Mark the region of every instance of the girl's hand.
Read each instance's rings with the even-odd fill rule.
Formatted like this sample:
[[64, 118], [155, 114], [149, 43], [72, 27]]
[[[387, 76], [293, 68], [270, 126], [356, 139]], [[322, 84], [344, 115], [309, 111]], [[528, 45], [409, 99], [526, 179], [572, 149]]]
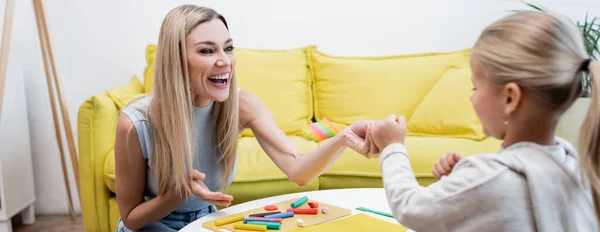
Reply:
[[381, 150], [385, 149], [389, 145], [395, 143], [399, 143], [403, 144], [406, 136], [406, 122], [404, 116], [396, 117], [395, 115], [391, 115], [386, 118], [375, 122], [369, 129], [369, 133], [372, 138], [373, 143]]
[[432, 167], [432, 172], [434, 176], [437, 180], [439, 180], [444, 176], [446, 176], [450, 174], [452, 170], [455, 165], [462, 157], [458, 153], [454, 152], [449, 152], [443, 156], [435, 163], [433, 169]]
[[205, 174], [195, 169], [191, 171], [192, 181], [192, 193], [196, 196], [201, 200], [208, 202], [214, 205], [222, 206], [226, 207], [230, 205], [233, 199], [234, 198], [230, 195], [219, 192], [212, 192], [203, 182], [205, 178]]

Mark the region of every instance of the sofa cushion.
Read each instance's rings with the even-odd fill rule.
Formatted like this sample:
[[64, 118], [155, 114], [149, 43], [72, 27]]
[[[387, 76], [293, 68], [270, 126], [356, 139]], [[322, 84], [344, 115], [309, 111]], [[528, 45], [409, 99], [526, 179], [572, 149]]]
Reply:
[[[280, 170], [259, 145], [258, 141], [254, 138], [244, 137], [246, 138], [240, 138], [238, 144], [238, 167], [234, 182], [250, 182], [283, 179], [287, 179], [287, 176]], [[292, 136], [288, 137], [299, 150], [308, 152], [317, 148], [317, 143], [298, 136]]]
[[[298, 135], [302, 134], [301, 130], [310, 123], [313, 116], [312, 93], [312, 79], [308, 64], [307, 53], [315, 46], [309, 46], [300, 48], [287, 50], [263, 50], [236, 48], [235, 52], [236, 58], [236, 74], [238, 87], [251, 91], [259, 97], [271, 111], [280, 129], [285, 133], [289, 135]], [[242, 136], [253, 136], [251, 130], [247, 129], [242, 132]]]
[[120, 212], [118, 207], [118, 203], [116, 197], [112, 196], [108, 201], [109, 213], [109, 218], [110, 222], [109, 222], [111, 230], [109, 231], [116, 231], [116, 228], [118, 224], [118, 220], [120, 216]]
[[457, 137], [478, 140], [483, 139], [485, 136], [481, 125], [470, 101], [473, 86], [471, 80], [471, 68], [466, 68], [458, 69], [452, 68], [446, 72], [416, 109], [408, 123], [408, 130], [412, 132], [412, 135], [444, 137]]
[[108, 219], [109, 215], [107, 202], [111, 194], [104, 181], [105, 165], [105, 156], [114, 148], [115, 134], [115, 128], [119, 112], [114, 102], [104, 92], [93, 96], [82, 103], [79, 109], [77, 117], [77, 128], [79, 159], [79, 167], [81, 198], [81, 206], [83, 217], [84, 225], [86, 230], [97, 231], [109, 231]]
[[107, 156], [106, 154], [104, 165], [104, 181], [109, 190], [113, 192], [114, 193], [116, 193], [115, 186], [115, 165], [114, 148]]
[[[498, 151], [500, 146], [500, 141], [491, 138], [487, 138], [481, 141], [476, 141], [468, 139], [435, 137], [426, 137], [408, 136], [405, 141], [413, 171], [417, 179], [421, 185], [427, 185], [435, 181], [431, 170], [436, 161], [443, 155], [452, 151], [458, 152], [465, 156], [481, 153], [494, 152]], [[368, 159], [352, 150], [348, 149], [341, 156], [320, 178], [320, 189], [354, 188], [359, 187], [382, 187], [380, 164], [377, 158]], [[325, 141], [318, 144], [322, 145]]]
[[[235, 48], [236, 64], [236, 77], [239, 88], [246, 89], [257, 95], [267, 106], [271, 111], [280, 129], [288, 135], [300, 135], [303, 128], [310, 123], [313, 116], [312, 96], [311, 85], [312, 80], [307, 57], [307, 52], [316, 46], [306, 46], [301, 48], [285, 50], [268, 50]], [[147, 66], [144, 72], [144, 81], [146, 93], [150, 92], [153, 84], [154, 66], [156, 51], [156, 45], [147, 45], [146, 54]], [[249, 129], [242, 131], [242, 136], [254, 136]]]
[[122, 86], [108, 90], [107, 89], [107, 94], [110, 99], [114, 102], [118, 109], [122, 109], [124, 107], [132, 100], [141, 96], [145, 95], [144, 90], [144, 86], [137, 77], [138, 76], [133, 76], [128, 83]]
[[345, 57], [328, 55], [317, 51], [311, 53], [311, 65], [314, 78], [315, 110], [315, 116], [319, 119], [325, 117], [336, 124], [348, 125], [358, 120], [371, 118], [376, 119], [385, 117], [392, 113], [399, 115], [404, 115], [409, 119], [417, 106], [448, 68], [455, 66], [459, 67], [468, 66], [468, 50], [454, 52], [375, 57]]
[[[238, 165], [236, 174], [233, 184], [226, 190], [236, 198], [235, 203], [239, 203], [264, 197], [301, 191], [318, 190], [318, 179], [302, 187], [288, 180], [287, 176], [281, 171], [261, 148], [255, 137], [244, 137], [239, 138], [238, 155]], [[104, 164], [104, 181], [107, 187], [113, 192], [115, 192], [115, 174], [114, 151], [111, 151], [106, 157]], [[289, 139], [302, 151], [310, 151], [317, 148], [317, 144], [302, 137], [296, 136], [290, 136]]]
[[145, 93], [149, 93], [152, 92], [154, 77], [155, 60], [156, 56], [156, 52], [157, 46], [154, 44], [148, 44], [146, 47], [145, 52], [146, 66], [144, 69], [144, 85]]
[[[239, 139], [237, 172], [233, 182], [225, 191], [234, 197], [233, 204], [237, 204], [252, 200], [273, 196], [297, 192], [318, 190], [318, 178], [316, 178], [308, 184], [302, 187], [290, 181], [286, 175], [280, 170], [263, 150], [260, 146], [255, 137], [243, 137]], [[317, 148], [316, 142], [311, 141], [299, 136], [290, 136], [288, 137], [297, 148], [301, 151], [307, 152]]]

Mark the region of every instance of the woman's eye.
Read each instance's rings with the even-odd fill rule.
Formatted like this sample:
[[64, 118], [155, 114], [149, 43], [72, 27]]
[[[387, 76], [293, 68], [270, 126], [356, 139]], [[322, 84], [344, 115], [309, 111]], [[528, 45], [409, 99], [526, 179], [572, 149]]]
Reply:
[[214, 52], [210, 49], [203, 49], [199, 51], [201, 52], [199, 53], [206, 54], [211, 54]]
[[234, 47], [232, 46], [228, 46], [230, 47], [226, 47], [225, 50], [226, 52], [230, 52], [234, 50]]

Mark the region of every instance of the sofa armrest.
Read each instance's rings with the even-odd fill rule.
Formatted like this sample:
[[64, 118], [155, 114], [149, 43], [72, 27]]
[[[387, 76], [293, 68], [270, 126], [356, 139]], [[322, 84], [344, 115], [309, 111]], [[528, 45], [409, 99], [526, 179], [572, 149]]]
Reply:
[[112, 99], [105, 92], [94, 96], [85, 101], [80, 107], [78, 113], [78, 132], [79, 166], [81, 201], [82, 214], [85, 231], [112, 231], [109, 227], [109, 208], [108, 201], [111, 196], [111, 192], [104, 183], [104, 165], [106, 156], [113, 150], [115, 137], [115, 128], [119, 113], [117, 107]]

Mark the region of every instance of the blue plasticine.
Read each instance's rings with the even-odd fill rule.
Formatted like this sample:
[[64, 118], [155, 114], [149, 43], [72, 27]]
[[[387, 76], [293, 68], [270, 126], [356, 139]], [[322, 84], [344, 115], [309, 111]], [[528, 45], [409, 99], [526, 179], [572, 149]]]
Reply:
[[295, 202], [291, 203], [291, 205], [289, 205], [293, 208], [297, 208], [309, 200], [308, 199], [306, 196], [304, 196]]
[[283, 218], [281, 219], [286, 218], [292, 217], [294, 216], [294, 212], [283, 212], [285, 213], [273, 214], [264, 216], [264, 218]]
[[268, 212], [262, 213], [252, 214], [248, 216], [263, 217], [265, 217], [263, 216], [274, 214], [281, 213], [281, 211], [271, 211], [273, 212]]

